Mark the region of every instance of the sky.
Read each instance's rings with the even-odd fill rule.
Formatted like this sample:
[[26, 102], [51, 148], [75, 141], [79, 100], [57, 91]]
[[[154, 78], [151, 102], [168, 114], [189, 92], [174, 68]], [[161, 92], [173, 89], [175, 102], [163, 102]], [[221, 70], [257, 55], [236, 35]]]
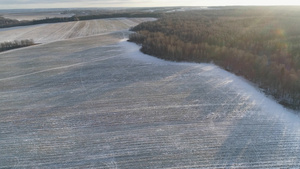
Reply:
[[149, 7], [170, 6], [221, 6], [244, 5], [300, 5], [300, 1], [298, 0], [238, 0], [0, 0], [0, 9], [14, 9], [37, 8], [63, 8], [86, 7]]

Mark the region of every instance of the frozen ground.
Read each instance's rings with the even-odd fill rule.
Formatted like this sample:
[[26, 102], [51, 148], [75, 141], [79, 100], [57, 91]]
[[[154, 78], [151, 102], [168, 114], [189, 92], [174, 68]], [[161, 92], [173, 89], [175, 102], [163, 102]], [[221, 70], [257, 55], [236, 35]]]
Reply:
[[61, 17], [59, 18], [66, 17], [71, 17], [74, 15], [72, 14], [62, 14], [58, 11], [54, 11], [56, 12], [29, 12], [23, 13], [25, 12], [19, 13], [14, 13], [4, 14], [3, 17], [11, 19], [20, 20], [18, 21], [25, 20], [39, 20], [49, 18]]
[[0, 42], [11, 41], [16, 40], [33, 39], [37, 43], [44, 43], [53, 42], [59, 40], [69, 39], [81, 37], [97, 35], [102, 34], [106, 34], [115, 31], [126, 30], [142, 22], [155, 20], [152, 18], [118, 18], [116, 19], [104, 19], [83, 21], [73, 22], [69, 22], [50, 24], [45, 24], [30, 26], [22, 27], [8, 28], [0, 29]]
[[120, 40], [127, 36], [127, 31], [67, 40], [10, 51], [0, 54], [0, 168], [145, 168], [269, 168], [300, 168], [300, 121], [298, 117], [263, 95], [239, 78], [210, 64], [175, 63], [163, 61], [140, 53], [137, 45]]

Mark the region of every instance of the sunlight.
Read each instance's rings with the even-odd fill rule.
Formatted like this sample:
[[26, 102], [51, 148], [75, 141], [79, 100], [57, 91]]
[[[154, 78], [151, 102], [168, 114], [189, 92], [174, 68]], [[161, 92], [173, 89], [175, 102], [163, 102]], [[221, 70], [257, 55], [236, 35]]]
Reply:
[[207, 6], [217, 6], [222, 5], [226, 6], [235, 5], [240, 5], [245, 6], [243, 5], [248, 5], [261, 6], [259, 5], [265, 6], [282, 5], [300, 5], [300, 1], [290, 0], [283, 1], [279, 0], [272, 0], [262, 1], [258, 0], [246, 1], [234, 0], [226, 1], [216, 0], [218, 1], [208, 2], [207, 1]]

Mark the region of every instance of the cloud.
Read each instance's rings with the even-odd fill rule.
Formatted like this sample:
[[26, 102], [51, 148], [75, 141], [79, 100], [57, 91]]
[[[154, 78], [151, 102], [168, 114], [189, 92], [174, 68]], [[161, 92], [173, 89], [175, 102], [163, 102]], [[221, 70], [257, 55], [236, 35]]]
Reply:
[[105, 0], [75, 0], [77, 1], [71, 0], [1, 0], [0, 3], [0, 8], [4, 9], [7, 8], [38, 8], [36, 7], [45, 8], [51, 8], [55, 7], [55, 8], [76, 7], [114, 7], [114, 6], [118, 7], [125, 6], [123, 7], [134, 6], [147, 6], [147, 4], [156, 3], [159, 1], [155, 0]]
[[106, 0], [75, 0], [77, 1], [71, 0], [0, 0], [0, 8], [4, 9], [23, 8], [58, 8], [85, 7], [89, 7], [93, 6], [97, 7], [97, 6], [101, 7], [102, 5], [109, 4], [115, 4], [119, 3], [119, 4], [126, 1], [116, 0], [110, 0], [112, 1]]
[[81, 4], [90, 3], [95, 3], [99, 4], [112, 3], [112, 4], [117, 3], [142, 3], [147, 2], [149, 1], [145, 1], [127, 0], [75, 0], [77, 1], [71, 0], [36, 0], [1, 0], [0, 4], [4, 5], [15, 4], [51, 4], [55, 3], [53, 4], [74, 3], [83, 3]]
[[0, 0], [0, 8], [4, 9], [21, 8], [64, 8], [87, 7], [134, 7], [169, 6], [211, 6], [234, 5], [300, 5], [300, 2], [292, 0], [288, 0], [284, 1], [280, 0], [268, 0], [264, 1], [258, 0], [245, 1], [235, 0], [230, 0], [226, 1], [222, 0], [184, 0], [186, 1], [180, 0], [74, 0], [17, 0]]

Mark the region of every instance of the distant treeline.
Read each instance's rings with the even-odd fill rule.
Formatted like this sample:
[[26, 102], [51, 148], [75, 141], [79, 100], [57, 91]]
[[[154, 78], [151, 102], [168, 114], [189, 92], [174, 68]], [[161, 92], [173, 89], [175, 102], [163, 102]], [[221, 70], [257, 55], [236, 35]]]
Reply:
[[4, 18], [0, 16], [0, 27], [4, 26], [5, 25], [12, 25], [18, 23], [20, 22], [18, 20], [8, 19], [9, 18]]
[[25, 26], [41, 24], [50, 23], [69, 22], [73, 21], [86, 20], [99, 19], [110, 18], [114, 18], [127, 17], [131, 18], [136, 17], [153, 17], [155, 18], [160, 17], [161, 14], [159, 13], [148, 13], [142, 12], [140, 13], [120, 13], [102, 14], [96, 15], [76, 16], [69, 17], [55, 18], [48, 18], [39, 20], [35, 20], [27, 21], [28, 20], [22, 21], [14, 20], [1, 17], [0, 18], [0, 28], [5, 28], [19, 26]]
[[154, 22], [145, 22], [133, 28], [137, 33], [131, 35], [129, 40], [142, 45], [141, 51], [148, 54], [156, 56], [163, 59], [175, 61], [206, 62], [212, 62], [235, 74], [240, 75], [255, 83], [267, 93], [273, 96], [282, 104], [296, 109], [300, 109], [300, 7], [296, 8], [290, 7], [283, 8], [267, 7], [257, 7], [245, 8], [242, 7], [238, 8], [226, 8], [213, 10], [180, 12], [166, 15]]
[[21, 41], [16, 40], [11, 42], [6, 42], [0, 43], [0, 52], [6, 51], [9, 50], [18, 48], [25, 47], [33, 45], [35, 45], [34, 41], [32, 40], [19, 40]]

